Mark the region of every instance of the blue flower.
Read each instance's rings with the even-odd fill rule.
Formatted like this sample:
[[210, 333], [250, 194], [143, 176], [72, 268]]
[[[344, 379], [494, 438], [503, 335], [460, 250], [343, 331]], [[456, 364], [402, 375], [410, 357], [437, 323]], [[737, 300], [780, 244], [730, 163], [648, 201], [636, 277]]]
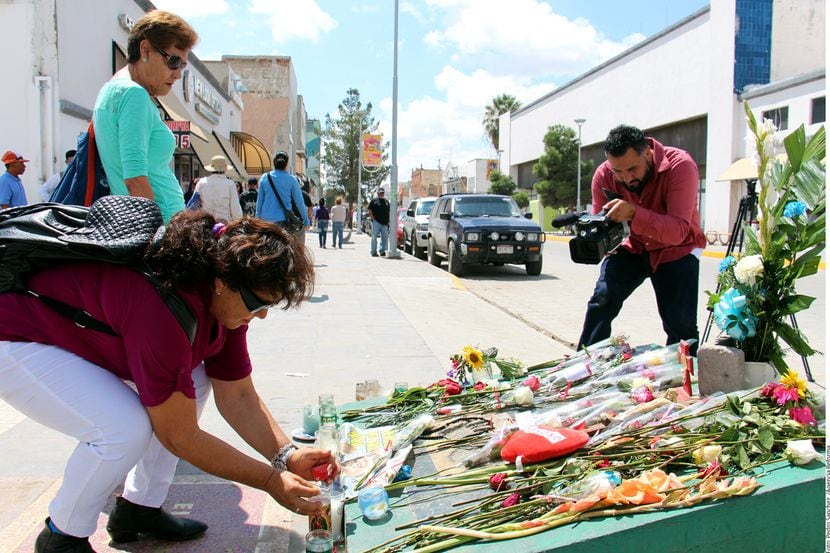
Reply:
[[750, 337], [755, 336], [758, 319], [749, 311], [746, 297], [731, 287], [720, 296], [720, 300], [714, 307], [714, 319], [719, 328], [737, 341], [743, 341]]
[[736, 263], [736, 259], [731, 256], [727, 256], [720, 262], [719, 267], [719, 271], [721, 273]]
[[797, 201], [793, 201], [786, 204], [785, 208], [783, 213], [785, 217], [792, 218], [790, 219], [803, 215], [806, 211], [806, 206], [803, 202]]

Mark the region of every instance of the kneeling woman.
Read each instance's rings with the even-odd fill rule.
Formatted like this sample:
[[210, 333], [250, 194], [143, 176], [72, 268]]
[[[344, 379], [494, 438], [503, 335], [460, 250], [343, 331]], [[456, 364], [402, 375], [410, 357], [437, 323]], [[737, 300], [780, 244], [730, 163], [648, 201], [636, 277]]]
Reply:
[[[193, 345], [152, 283], [134, 269], [105, 263], [74, 263], [41, 271], [28, 279], [30, 289], [83, 309], [116, 331], [117, 336], [79, 327], [35, 298], [15, 293], [0, 294], [0, 398], [34, 420], [80, 441], [67, 463], [61, 487], [50, 504], [46, 526], [37, 539], [36, 552], [93, 552], [88, 540], [111, 493], [126, 477], [123, 493], [111, 514], [106, 528], [115, 542], [134, 540], [140, 532], [168, 540], [187, 540], [200, 536], [208, 527], [199, 521], [171, 516], [161, 510], [180, 458], [213, 475], [266, 491], [285, 508], [307, 515], [317, 510], [305, 499], [320, 492], [308, 480], [314, 465], [337, 462], [329, 452], [305, 447], [297, 451], [275, 421], [254, 388], [246, 339], [248, 324], [253, 318], [265, 318], [270, 306], [295, 307], [312, 293], [314, 272], [305, 247], [276, 225], [248, 217], [225, 226], [204, 212], [181, 212], [171, 219], [159, 247], [149, 249], [144, 260], [159, 282], [182, 297], [199, 320]], [[198, 419], [212, 387], [219, 413], [240, 436], [267, 461], [254, 459], [199, 428]]]

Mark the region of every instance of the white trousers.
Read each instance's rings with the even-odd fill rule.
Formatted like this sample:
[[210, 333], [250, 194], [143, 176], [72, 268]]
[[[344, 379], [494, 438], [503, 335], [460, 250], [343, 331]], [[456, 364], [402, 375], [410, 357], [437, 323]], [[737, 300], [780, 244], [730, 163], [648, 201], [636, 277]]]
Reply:
[[[73, 536], [86, 537], [95, 532], [99, 515], [116, 486], [124, 480], [124, 497], [133, 503], [158, 508], [165, 500], [179, 460], [161, 445], [153, 433], [148, 415], [131, 383], [123, 381], [110, 372], [60, 348], [36, 343], [0, 341], [0, 398], [34, 421], [77, 439], [79, 443], [67, 462], [61, 486], [49, 507], [49, 515], [60, 530]], [[192, 374], [197, 396], [197, 417], [203, 411], [211, 386], [201, 364]]]

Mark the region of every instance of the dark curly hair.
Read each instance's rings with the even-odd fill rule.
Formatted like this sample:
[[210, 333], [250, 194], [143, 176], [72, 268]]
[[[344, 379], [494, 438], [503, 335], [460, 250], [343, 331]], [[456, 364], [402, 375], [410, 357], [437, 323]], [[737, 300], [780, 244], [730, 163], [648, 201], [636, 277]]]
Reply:
[[305, 246], [278, 225], [256, 218], [246, 216], [227, 225], [225, 231], [218, 239], [214, 237], [213, 227], [218, 221], [206, 211], [181, 211], [174, 216], [146, 252], [144, 262], [166, 289], [194, 290], [206, 287], [213, 288], [215, 278], [219, 278], [235, 291], [245, 288], [256, 291], [265, 291], [280, 299], [284, 309], [297, 306], [312, 294], [314, 283], [314, 268]]
[[648, 145], [644, 133], [638, 128], [623, 124], [612, 129], [607, 136], [604, 146], [604, 151], [608, 154], [614, 157], [621, 157], [627, 152], [629, 148], [633, 148], [638, 154], [642, 154], [646, 149]]

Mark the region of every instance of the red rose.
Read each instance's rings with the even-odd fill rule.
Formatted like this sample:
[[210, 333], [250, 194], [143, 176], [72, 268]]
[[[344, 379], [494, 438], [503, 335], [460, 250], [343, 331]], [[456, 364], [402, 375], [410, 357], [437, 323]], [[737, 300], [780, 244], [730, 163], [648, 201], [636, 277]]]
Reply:
[[498, 492], [508, 489], [507, 477], [506, 473], [497, 473], [492, 475], [489, 479], [489, 485], [493, 491]]
[[505, 498], [502, 503], [502, 506], [506, 508], [516, 505], [520, 502], [520, 497], [518, 493], [512, 493]]
[[477, 382], [473, 387], [474, 391], [480, 391], [484, 390], [487, 386], [488, 385], [483, 382]]
[[531, 391], [536, 392], [540, 388], [541, 384], [539, 379], [536, 375], [532, 375], [526, 379], [523, 383], [523, 385], [531, 389]]

